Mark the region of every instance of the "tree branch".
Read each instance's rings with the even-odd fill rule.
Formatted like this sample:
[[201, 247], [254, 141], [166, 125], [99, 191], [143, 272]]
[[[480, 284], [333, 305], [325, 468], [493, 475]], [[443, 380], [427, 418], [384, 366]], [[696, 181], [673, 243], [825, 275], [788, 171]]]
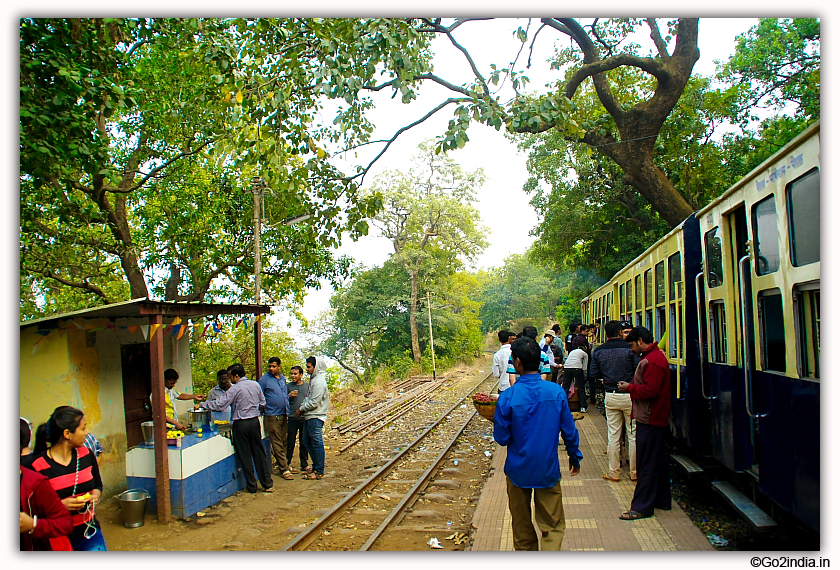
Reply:
[[662, 60], [667, 61], [670, 57], [667, 50], [667, 45], [662, 39], [658, 25], [656, 22], [655, 18], [647, 18], [646, 21], [651, 31], [650, 35], [655, 45]]

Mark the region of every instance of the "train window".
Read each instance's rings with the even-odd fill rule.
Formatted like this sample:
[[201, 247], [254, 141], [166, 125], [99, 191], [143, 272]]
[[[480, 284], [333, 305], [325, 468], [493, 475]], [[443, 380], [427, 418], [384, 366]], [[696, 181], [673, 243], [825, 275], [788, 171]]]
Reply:
[[677, 284], [682, 281], [681, 264], [681, 256], [679, 251], [668, 258], [668, 266], [669, 288], [670, 297], [672, 301], [682, 294], [677, 295]]
[[804, 286], [797, 286], [794, 297], [794, 306], [797, 322], [797, 342], [800, 376], [810, 378], [820, 378], [820, 295], [819, 284]]
[[653, 306], [653, 290], [651, 270], [650, 269], [645, 272], [644, 276], [645, 286], [645, 306], [649, 308]]
[[778, 270], [780, 263], [778, 229], [778, 218], [775, 203], [775, 197], [771, 195], [754, 206], [753, 211], [753, 233], [756, 241], [755, 248], [757, 263], [756, 271], [758, 275], [768, 274]]
[[758, 298], [758, 304], [760, 331], [761, 355], [762, 369], [782, 372], [786, 371], [785, 325], [784, 321], [782, 297], [779, 289], [760, 292]]
[[721, 230], [718, 226], [705, 234], [706, 266], [708, 287], [712, 288], [721, 286], [723, 282], [722, 238]]
[[656, 304], [665, 303], [665, 274], [664, 261], [659, 263], [655, 267], [655, 280], [656, 300]]
[[633, 305], [633, 285], [632, 280], [628, 280], [625, 285], [626, 285], [626, 300], [627, 320], [631, 320], [630, 319], [632, 315]]
[[[682, 314], [683, 310], [682, 303], [683, 291], [682, 286], [682, 282], [673, 278], [679, 278], [679, 269], [676, 273], [672, 270], [675, 265], [679, 268], [679, 263], [680, 255], [678, 252], [669, 258], [669, 286], [672, 292], [669, 307], [669, 345], [670, 349], [669, 353], [671, 358], [682, 358], [683, 354], [684, 332]], [[679, 355], [676, 353], [679, 349]]]
[[789, 212], [791, 252], [791, 261], [794, 266], [801, 266], [820, 261], [820, 178], [818, 169], [814, 169], [787, 186], [787, 204]]
[[723, 302], [711, 302], [709, 310], [711, 337], [710, 347], [711, 349], [711, 361], [721, 363], [727, 362], [727, 332], [725, 314], [725, 306]]
[[624, 317], [626, 307], [625, 302], [625, 285], [621, 284], [619, 287], [619, 312], [623, 320]]
[[636, 313], [636, 325], [634, 326], [643, 326], [642, 314], [641, 310]]
[[645, 311], [645, 322], [644, 326], [650, 331], [653, 332], [652, 311], [652, 309], [649, 309]]
[[643, 298], [642, 277], [641, 275], [635, 275], [635, 307], [638, 312], [643, 306]]
[[664, 337], [666, 330], [666, 315], [664, 307], [658, 307], [656, 310], [656, 318], [655, 331], [653, 331], [653, 334], [657, 343]]

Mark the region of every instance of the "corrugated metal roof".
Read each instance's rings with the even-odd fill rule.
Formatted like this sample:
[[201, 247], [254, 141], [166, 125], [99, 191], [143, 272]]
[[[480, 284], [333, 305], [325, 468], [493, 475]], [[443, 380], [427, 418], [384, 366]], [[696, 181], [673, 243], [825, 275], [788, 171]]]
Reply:
[[192, 302], [154, 301], [147, 298], [139, 298], [132, 300], [108, 304], [104, 306], [48, 316], [21, 322], [19, 327], [26, 327], [34, 325], [40, 325], [71, 318], [81, 318], [85, 319], [100, 318], [121, 318], [142, 317], [160, 313], [165, 316], [189, 316], [194, 317], [224, 314], [270, 314], [270, 305], [234, 304]]

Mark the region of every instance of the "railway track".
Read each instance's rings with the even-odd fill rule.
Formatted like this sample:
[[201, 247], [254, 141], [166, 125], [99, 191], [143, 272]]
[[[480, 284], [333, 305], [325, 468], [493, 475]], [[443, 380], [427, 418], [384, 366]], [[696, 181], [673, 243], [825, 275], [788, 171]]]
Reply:
[[[402, 424], [415, 427], [413, 432], [421, 432], [404, 444], [384, 449], [393, 439], [393, 434], [380, 432], [391, 420], [378, 427], [366, 444], [372, 452], [378, 447], [381, 460], [372, 460], [372, 464], [366, 471], [371, 474], [284, 546], [283, 550], [374, 550], [378, 548], [389, 549], [388, 540], [394, 540], [392, 529], [400, 528], [403, 533], [407, 528], [401, 524], [420, 498], [441, 503], [452, 503], [456, 500], [445, 492], [427, 493], [430, 484], [446, 489], [456, 488], [456, 482], [445, 477], [459, 473], [458, 459], [452, 459], [453, 467], [444, 467], [461, 436], [472, 422], [487, 422], [478, 417], [469, 397], [477, 391], [490, 392], [496, 385], [490, 373], [478, 382], [455, 394], [449, 402], [432, 400], [414, 406], [410, 414], [401, 409]], [[439, 525], [439, 530], [456, 532], [464, 529], [463, 521], [442, 521], [430, 515], [434, 525]], [[334, 537], [342, 538], [337, 545]], [[430, 393], [425, 396], [441, 397]]]

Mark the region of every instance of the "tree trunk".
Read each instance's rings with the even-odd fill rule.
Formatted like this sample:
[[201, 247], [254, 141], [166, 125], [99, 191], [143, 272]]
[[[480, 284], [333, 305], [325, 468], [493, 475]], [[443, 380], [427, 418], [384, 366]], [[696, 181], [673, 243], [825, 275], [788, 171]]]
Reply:
[[408, 271], [411, 279], [411, 296], [410, 311], [409, 315], [410, 321], [411, 343], [414, 362], [419, 365], [421, 362], [421, 351], [419, 341], [419, 335], [417, 321], [418, 302], [419, 292], [419, 286], [418, 271], [415, 269]]
[[692, 206], [673, 185], [662, 170], [654, 162], [652, 150], [648, 152], [642, 151], [633, 155], [624, 165], [621, 160], [616, 160], [625, 171], [624, 182], [637, 190], [651, 205], [668, 224], [672, 228], [676, 227], [686, 219], [695, 210]]

